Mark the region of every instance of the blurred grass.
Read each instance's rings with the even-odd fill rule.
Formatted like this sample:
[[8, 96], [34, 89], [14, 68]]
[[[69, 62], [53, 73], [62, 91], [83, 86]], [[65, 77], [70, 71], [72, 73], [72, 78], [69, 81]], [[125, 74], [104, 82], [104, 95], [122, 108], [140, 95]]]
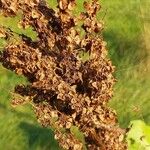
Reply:
[[[150, 18], [150, 14], [148, 14], [148, 9], [145, 8], [150, 8], [150, 2], [145, 0], [141, 1], [136, 0], [132, 1], [128, 1], [122, 0], [123, 1], [115, 0], [111, 3], [108, 1], [104, 2], [103, 6], [108, 7], [108, 14], [105, 19], [106, 29], [104, 34], [105, 38], [108, 43], [108, 47], [110, 51], [110, 56], [113, 62], [116, 67], [116, 71], [115, 75], [118, 81], [115, 87], [114, 99], [110, 102], [112, 107], [116, 108], [119, 117], [119, 121], [122, 126], [126, 128], [130, 121], [130, 120], [137, 119], [143, 119], [145, 122], [150, 123], [150, 117], [149, 113], [150, 113], [149, 109], [150, 105], [149, 101], [150, 99], [150, 88], [149, 64], [146, 63], [149, 58], [149, 52], [147, 48], [145, 43], [145, 39], [148, 35], [148, 33], [144, 32], [145, 18]], [[150, 31], [150, 29], [147, 28], [147, 31]], [[146, 22], [150, 22], [148, 19]], [[141, 14], [144, 12], [143, 16]]]
[[[142, 119], [150, 124], [150, 113], [149, 109], [150, 105], [150, 87], [149, 64], [147, 61], [149, 57], [149, 53], [147, 44], [149, 44], [149, 38], [148, 33], [150, 30], [147, 24], [149, 24], [150, 20], [150, 14], [147, 14], [150, 3], [146, 0], [101, 0], [102, 4], [101, 15], [97, 18], [104, 18], [105, 26], [104, 37], [108, 44], [109, 54], [113, 62], [116, 67], [115, 75], [118, 81], [115, 86], [115, 93], [110, 105], [117, 110], [119, 122], [123, 127], [127, 127], [130, 121], [134, 119]], [[25, 83], [26, 79], [17, 76], [13, 73], [7, 70], [0, 66], [0, 149], [4, 148], [8, 150], [27, 150], [25, 149], [34, 150], [53, 150], [58, 149], [58, 145], [53, 139], [53, 135], [51, 129], [45, 129], [38, 125], [36, 119], [32, 110], [30, 106], [20, 106], [17, 108], [12, 108], [10, 104], [10, 92], [12, 92], [16, 84], [21, 83]], [[26, 32], [21, 30], [16, 29], [16, 20], [5, 20], [5, 18], [0, 18], [0, 24], [12, 27], [16, 32], [22, 32], [26, 34], [30, 34], [30, 30]], [[81, 11], [83, 0], [78, 0], [78, 7]], [[49, 5], [56, 5], [55, 0], [49, 1]], [[0, 47], [6, 43], [0, 39]]]

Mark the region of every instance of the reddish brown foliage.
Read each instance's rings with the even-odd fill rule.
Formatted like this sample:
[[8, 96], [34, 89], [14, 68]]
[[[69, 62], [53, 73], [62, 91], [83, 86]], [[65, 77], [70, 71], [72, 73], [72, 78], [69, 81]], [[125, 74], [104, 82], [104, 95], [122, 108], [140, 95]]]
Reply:
[[[78, 150], [83, 150], [83, 143], [74, 137], [70, 131], [71, 126], [76, 126], [84, 133], [87, 149], [92, 150], [126, 150], [126, 145], [123, 140], [124, 131], [118, 127], [116, 116], [116, 113], [107, 106], [108, 101], [112, 98], [112, 88], [115, 80], [112, 74], [114, 72], [114, 68], [107, 56], [107, 51], [105, 43], [100, 35], [102, 31], [103, 27], [102, 23], [97, 21], [96, 14], [100, 9], [99, 3], [95, 0], [90, 3], [86, 2], [84, 4], [85, 11], [78, 18], [72, 14], [72, 10], [75, 5], [75, 0], [58, 0], [58, 9], [54, 11], [55, 10], [49, 8], [44, 1], [36, 0], [1, 0], [1, 10], [5, 16], [14, 16], [21, 11], [23, 15], [20, 25], [24, 28], [31, 25], [37, 33], [37, 40], [33, 41], [28, 37], [23, 35], [19, 35], [22, 40], [17, 44], [8, 44], [0, 56], [0, 59], [4, 67], [14, 71], [18, 74], [24, 75], [30, 83], [27, 86], [21, 85], [16, 86], [15, 92], [23, 96], [23, 100], [14, 99], [13, 102], [14, 105], [26, 102], [30, 102], [34, 107], [38, 120], [45, 127], [52, 126], [55, 130], [55, 137], [59, 142], [60, 146], [65, 149]], [[10, 29], [5, 30], [1, 27], [0, 33], [1, 37], [7, 39], [7, 37], [13, 36], [13, 31], [9, 30]], [[82, 51], [89, 54], [89, 59], [84, 62], [80, 56], [80, 52]], [[84, 35], [82, 38], [80, 35], [81, 30], [84, 30]], [[61, 130], [62, 128], [66, 129], [64, 134]], [[81, 27], [78, 26], [82, 23]]]

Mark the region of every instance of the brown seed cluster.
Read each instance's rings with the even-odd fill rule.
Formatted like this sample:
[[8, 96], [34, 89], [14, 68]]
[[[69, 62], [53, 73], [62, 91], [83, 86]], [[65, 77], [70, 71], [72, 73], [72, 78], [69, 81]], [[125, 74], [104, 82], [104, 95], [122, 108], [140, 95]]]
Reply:
[[[18, 26], [21, 27], [26, 28], [30, 25], [37, 34], [37, 38], [34, 42], [31, 38], [24, 35], [17, 35], [22, 39], [17, 43], [8, 43], [8, 44], [0, 55], [0, 60], [4, 67], [14, 71], [18, 74], [24, 75], [28, 79], [29, 83], [28, 85], [18, 85], [15, 89], [15, 93], [20, 95], [20, 97], [13, 100], [13, 105], [29, 102], [33, 105], [38, 120], [44, 127], [53, 127], [55, 132], [55, 137], [59, 142], [60, 146], [65, 149], [72, 150], [81, 150], [85, 149], [81, 140], [74, 137], [70, 130], [72, 126], [76, 126], [84, 134], [86, 146], [88, 150], [126, 150], [126, 144], [124, 141], [124, 134], [123, 130], [119, 128], [116, 117], [116, 113], [107, 106], [108, 101], [111, 99], [113, 92], [112, 88], [115, 80], [112, 74], [114, 72], [114, 68], [107, 56], [106, 42], [102, 39], [101, 35], [103, 27], [102, 23], [97, 21], [96, 16], [97, 12], [100, 10], [100, 6], [97, 0], [92, 0], [92, 2], [84, 2], [85, 12], [82, 12], [80, 16], [73, 15], [72, 11], [75, 5], [76, 5], [75, 0], [57, 0], [58, 4], [56, 11], [48, 7], [45, 1], [39, 0], [0, 0], [0, 10], [3, 15], [11, 17], [15, 16], [19, 13], [23, 14]], [[6, 39], [13, 37], [14, 33], [9, 29], [2, 27], [0, 29], [0, 37]], [[89, 54], [89, 58], [85, 61], [80, 55], [81, 51]], [[85, 32], [81, 37], [81, 32]]]

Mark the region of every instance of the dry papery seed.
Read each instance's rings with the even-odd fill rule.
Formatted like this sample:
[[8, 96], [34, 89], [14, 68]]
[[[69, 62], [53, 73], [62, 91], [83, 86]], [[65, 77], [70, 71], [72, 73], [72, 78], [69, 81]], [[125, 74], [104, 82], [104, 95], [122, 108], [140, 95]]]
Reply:
[[[32, 105], [38, 120], [43, 127], [52, 127], [54, 130], [55, 138], [63, 149], [74, 150], [83, 150], [85, 146], [89, 150], [127, 150], [127, 145], [123, 140], [125, 132], [118, 126], [117, 117], [115, 111], [109, 108], [107, 105], [113, 94], [113, 86], [116, 80], [113, 76], [114, 68], [107, 55], [108, 51], [106, 47], [106, 43], [100, 35], [102, 35], [103, 23], [97, 20], [97, 13], [101, 7], [99, 4], [98, 0], [93, 0], [84, 2], [85, 11], [78, 16], [74, 15], [74, 7], [77, 6], [75, 0], [57, 0], [58, 4], [57, 8], [54, 10], [48, 6], [45, 0], [0, 0], [0, 8], [3, 15], [13, 17], [19, 13], [23, 14], [18, 26], [25, 28], [29, 26], [37, 33], [37, 37], [34, 41], [29, 37], [22, 34], [18, 34], [18, 39], [21, 39], [16, 43], [9, 43], [9, 39], [13, 38], [14, 34], [12, 30], [4, 27], [0, 27], [0, 37], [8, 41], [8, 44], [0, 54], [0, 60], [4, 67], [26, 77], [29, 83], [25, 85], [17, 85], [15, 89], [15, 93], [20, 95], [18, 99], [12, 101], [15, 106], [26, 102]], [[84, 134], [84, 139], [79, 139], [71, 131], [74, 126], [78, 128], [80, 132]], [[86, 59], [79, 56], [81, 53], [90, 55]]]

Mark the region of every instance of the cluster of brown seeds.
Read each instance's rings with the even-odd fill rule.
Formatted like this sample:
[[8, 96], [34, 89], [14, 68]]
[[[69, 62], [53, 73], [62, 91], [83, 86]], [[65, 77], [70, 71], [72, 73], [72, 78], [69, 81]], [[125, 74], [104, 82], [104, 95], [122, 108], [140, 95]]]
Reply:
[[[112, 74], [114, 72], [114, 68], [107, 56], [106, 44], [100, 35], [104, 25], [96, 20], [96, 13], [100, 10], [100, 6], [97, 0], [92, 0], [92, 2], [84, 2], [85, 13], [83, 11], [79, 17], [72, 14], [72, 10], [76, 4], [74, 0], [57, 0], [58, 4], [56, 11], [48, 7], [45, 1], [39, 0], [0, 0], [0, 11], [5, 16], [13, 17], [20, 13], [22, 14], [22, 18], [17, 26], [26, 28], [30, 25], [37, 34], [37, 38], [34, 42], [31, 38], [24, 35], [17, 35], [22, 39], [17, 43], [8, 43], [8, 44], [0, 55], [0, 60], [4, 67], [14, 71], [18, 74], [24, 75], [30, 83], [27, 85], [17, 85], [14, 92], [24, 99], [14, 99], [12, 104], [16, 105], [21, 103], [30, 102], [33, 106], [39, 122], [46, 127], [53, 127], [55, 131], [55, 137], [59, 142], [60, 146], [65, 149], [72, 150], [81, 150], [86, 148], [89, 150], [126, 150], [126, 144], [124, 141], [124, 131], [118, 127], [116, 116], [116, 113], [107, 106], [108, 101], [111, 99], [113, 93], [112, 88], [115, 80]], [[85, 147], [81, 140], [74, 137], [70, 130], [72, 126], [78, 127], [85, 137]], [[1, 26], [0, 31], [0, 37], [7, 39], [13, 37], [14, 32]], [[84, 60], [81, 55], [81, 51], [89, 54], [88, 59]], [[81, 32], [85, 32], [81, 37]]]

